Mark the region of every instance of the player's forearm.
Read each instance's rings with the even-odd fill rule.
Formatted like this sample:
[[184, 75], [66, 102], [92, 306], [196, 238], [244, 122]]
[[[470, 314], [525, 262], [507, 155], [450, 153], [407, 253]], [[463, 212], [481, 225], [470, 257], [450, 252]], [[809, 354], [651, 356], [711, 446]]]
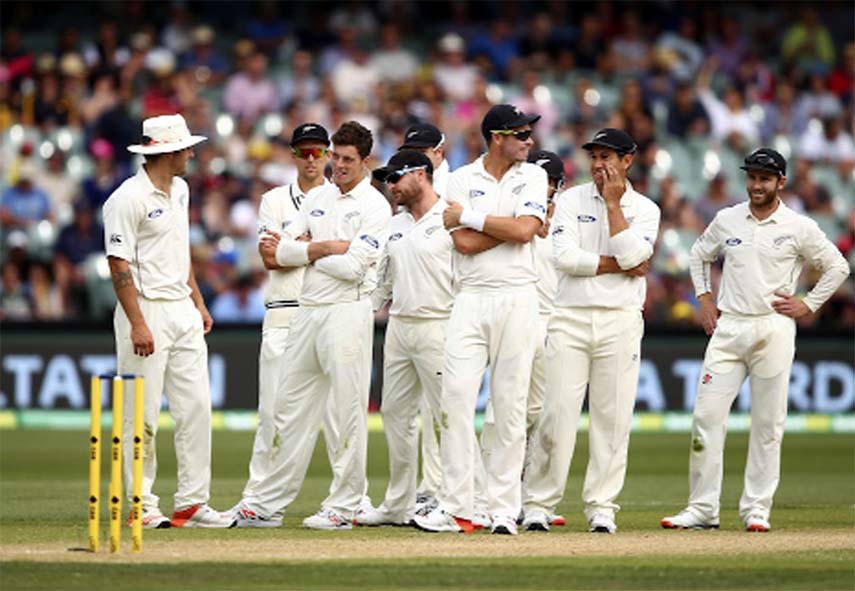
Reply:
[[596, 274], [599, 275], [614, 273], [620, 273], [624, 271], [620, 266], [616, 258], [612, 256], [600, 255], [599, 259], [599, 263], [597, 267]]
[[607, 217], [609, 225], [610, 238], [629, 228], [629, 224], [628, 224], [620, 206], [619, 203], [609, 203], [607, 206]]
[[192, 265], [189, 274], [187, 284], [191, 288], [191, 292], [190, 296], [196, 308], [206, 308], [205, 302], [197, 283]]
[[126, 260], [115, 257], [108, 257], [108, 261], [114, 290], [121, 305], [131, 325], [134, 326], [145, 323], [144, 318], [139, 305], [138, 298], [139, 294], [134, 284], [129, 265]]
[[483, 233], [500, 241], [524, 244], [530, 242], [540, 228], [542, 224], [540, 220], [532, 216], [525, 216], [514, 218], [488, 215], [485, 220]]
[[307, 252], [310, 263], [322, 258], [330, 256], [336, 253], [334, 246], [338, 241], [314, 241], [309, 244]]
[[814, 313], [829, 299], [846, 279], [849, 275], [849, 269], [842, 256], [843, 264], [832, 267], [825, 270], [815, 285], [805, 297], [803, 300], [810, 310]]
[[467, 255], [471, 255], [486, 251], [502, 243], [503, 241], [478, 231], [468, 228], [461, 228], [454, 230], [451, 234], [453, 243], [455, 250], [461, 254]]

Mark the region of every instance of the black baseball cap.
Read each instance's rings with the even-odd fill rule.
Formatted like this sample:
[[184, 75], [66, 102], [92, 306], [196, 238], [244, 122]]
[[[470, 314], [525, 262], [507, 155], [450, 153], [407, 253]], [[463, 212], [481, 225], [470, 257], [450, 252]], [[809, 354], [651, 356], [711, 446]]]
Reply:
[[374, 170], [372, 174], [373, 178], [380, 182], [385, 182], [391, 173], [407, 170], [413, 170], [418, 168], [422, 168], [429, 174], [433, 174], [433, 167], [431, 161], [423, 153], [413, 150], [401, 150], [391, 157], [387, 165]]
[[492, 106], [484, 117], [481, 126], [482, 135], [489, 144], [491, 132], [495, 130], [510, 130], [537, 122], [542, 117], [539, 115], [531, 115], [523, 113], [520, 109], [515, 106], [508, 104], [500, 104]]
[[581, 147], [585, 150], [590, 150], [597, 146], [609, 148], [615, 150], [619, 155], [635, 153], [637, 149], [637, 145], [629, 134], [622, 130], [611, 128], [605, 128], [598, 131], [590, 141]]
[[549, 179], [563, 180], [565, 178], [564, 165], [559, 156], [553, 152], [545, 150], [535, 150], [529, 152], [528, 162], [536, 164], [546, 171]]
[[780, 176], [786, 176], [786, 161], [780, 153], [770, 148], [760, 148], [751, 153], [744, 159], [744, 163], [740, 168], [745, 171], [752, 170], [761, 170], [774, 173]]
[[290, 143], [293, 146], [302, 141], [309, 140], [319, 141], [328, 146], [330, 142], [327, 130], [319, 124], [315, 123], [305, 123], [294, 129]]
[[418, 148], [435, 148], [444, 142], [444, 136], [440, 130], [431, 124], [427, 123], [416, 123], [407, 128], [404, 134], [404, 140], [399, 149]]

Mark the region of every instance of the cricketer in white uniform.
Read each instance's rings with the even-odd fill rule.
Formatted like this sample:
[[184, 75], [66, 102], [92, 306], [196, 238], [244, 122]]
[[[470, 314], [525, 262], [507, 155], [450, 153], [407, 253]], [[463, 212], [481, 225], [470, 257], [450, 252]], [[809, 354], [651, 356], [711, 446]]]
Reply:
[[[114, 318], [118, 374], [136, 374], [145, 377], [142, 503], [144, 528], [187, 527], [233, 527], [234, 519], [209, 507], [211, 436], [211, 405], [205, 335], [214, 324], [201, 296], [191, 268], [189, 237], [189, 189], [181, 177], [192, 154], [192, 147], [207, 138], [191, 135], [183, 117], [169, 114], [144, 120], [141, 144], [129, 146], [129, 151], [146, 156], [142, 167], [115, 190], [104, 205], [105, 248], [118, 301]], [[168, 520], [159, 509], [159, 499], [152, 491], [157, 469], [156, 436], [163, 392], [175, 423], [175, 446], [178, 468], [173, 518]], [[125, 397], [123, 441], [132, 442], [134, 395]], [[126, 482], [132, 482], [132, 445], [123, 446]]]
[[[445, 136], [438, 128], [428, 123], [415, 123], [405, 130], [403, 143], [398, 150], [414, 150], [422, 153], [429, 159], [433, 168], [433, 189], [442, 200], [446, 194], [450, 172], [450, 166], [444, 156], [445, 146]], [[424, 419], [431, 416], [427, 400], [423, 396], [419, 409], [422, 420], [422, 437], [421, 441], [422, 463], [422, 479], [417, 491], [417, 510], [421, 510], [432, 505], [441, 485], [442, 471], [439, 443], [436, 433], [439, 427], [438, 423], [433, 429]]]
[[[691, 249], [690, 269], [701, 309], [701, 318], [706, 334], [711, 335], [697, 389], [693, 419], [689, 477], [689, 505], [681, 513], [661, 519], [664, 528], [718, 529], [724, 446], [728, 413], [745, 377], [749, 377], [751, 392], [751, 425], [743, 492], [739, 504], [739, 514], [748, 532], [769, 532], [773, 497], [780, 478], [780, 454], [787, 408], [790, 373], [795, 351], [796, 318], [816, 312], [850, 274], [846, 260], [813, 220], [790, 209], [778, 197], [786, 182], [786, 160], [776, 151], [761, 147], [744, 160], [748, 201], [721, 210]], [[816, 284], [804, 298], [794, 296], [804, 260], [823, 273]], [[710, 266], [721, 254], [725, 258], [717, 306], [710, 279]]]
[[546, 352], [546, 390], [543, 408], [535, 431], [524, 481], [524, 529], [548, 531], [549, 518], [564, 494], [584, 397], [588, 389], [590, 454], [582, 494], [585, 513], [591, 532], [615, 533], [614, 513], [620, 509], [615, 502], [625, 480], [628, 446], [640, 364], [640, 345], [643, 332], [642, 310], [646, 293], [645, 276], [658, 232], [660, 210], [653, 201], [635, 191], [625, 177], [637, 147], [631, 137], [621, 130], [609, 128], [597, 132], [583, 148], [589, 152], [593, 182], [573, 187], [558, 197], [553, 224], [553, 260], [559, 272], [558, 291], [549, 325]]
[[403, 210], [392, 218], [388, 240], [380, 263], [378, 286], [372, 297], [375, 310], [392, 300], [384, 346], [384, 374], [381, 410], [389, 451], [390, 478], [383, 502], [376, 509], [368, 507], [358, 513], [356, 519], [360, 525], [404, 525], [410, 522], [416, 512], [416, 490], [418, 466], [418, 434], [416, 416], [424, 400], [428, 409], [423, 418], [424, 433], [433, 432], [433, 425], [439, 425], [445, 333], [453, 302], [452, 239], [443, 224], [442, 215], [446, 205], [433, 190], [431, 181], [432, 165], [427, 156], [412, 150], [400, 150], [386, 165], [374, 171], [374, 179], [385, 183]]
[[443, 215], [445, 227], [453, 229], [455, 280], [459, 287], [448, 326], [442, 387], [441, 444], [443, 479], [438, 506], [425, 516], [415, 516], [416, 526], [428, 531], [473, 532], [475, 455], [480, 452], [473, 446], [474, 414], [478, 391], [487, 365], [491, 367], [491, 392], [496, 431], [486, 471], [488, 504], [494, 534], [516, 534], [515, 520], [520, 508], [520, 479], [525, 451], [526, 402], [535, 347], [535, 335], [531, 328], [537, 324], [538, 306], [532, 241], [546, 215], [547, 176], [543, 169], [526, 161], [532, 142], [532, 125], [540, 116], [527, 115], [511, 105], [496, 105], [486, 113], [480, 130], [488, 145], [488, 153], [451, 174], [447, 197], [449, 204]]
[[[265, 479], [272, 469], [274, 455], [281, 460], [285, 456], [277, 453], [277, 442], [273, 413], [283, 371], [287, 361], [284, 356], [291, 320], [296, 313], [305, 267], [301, 266], [286, 268], [276, 263], [274, 255], [262, 259], [270, 274], [265, 295], [266, 312], [263, 323], [261, 347], [259, 357], [259, 388], [258, 423], [249, 468], [249, 477], [244, 489], [241, 502], [231, 509], [239, 527], [281, 527], [285, 502], [277, 498], [257, 513], [248, 508], [245, 504], [259, 504], [254, 494], [256, 486]], [[326, 129], [317, 123], [306, 123], [294, 128], [290, 144], [298, 174], [294, 183], [272, 189], [263, 195], [259, 209], [259, 237], [270, 233], [279, 235], [294, 219], [307, 195], [312, 189], [329, 184], [323, 173], [328, 160], [329, 138]], [[335, 457], [336, 428], [330, 416], [334, 407], [329, 404], [324, 423], [324, 434], [331, 465]]]
[[332, 138], [333, 185], [313, 189], [292, 222], [283, 230], [281, 239], [269, 234], [261, 239], [264, 257], [275, 253], [275, 261], [283, 267], [306, 266], [297, 314], [293, 316], [284, 355], [287, 362], [274, 409], [274, 422], [283, 459], [273, 458], [276, 466], [255, 488], [255, 501], [245, 505], [259, 515], [261, 507], [277, 499], [287, 507], [301, 490], [330, 394], [333, 398], [338, 430], [337, 456], [333, 464], [333, 485], [318, 513], [303, 520], [303, 527], [314, 529], [349, 529], [366, 487], [367, 419], [373, 332], [373, 318], [370, 296], [376, 285], [376, 267], [388, 232], [391, 210], [385, 198], [371, 186], [370, 178], [364, 176], [365, 163], [373, 143], [370, 131], [355, 121], [345, 122]]

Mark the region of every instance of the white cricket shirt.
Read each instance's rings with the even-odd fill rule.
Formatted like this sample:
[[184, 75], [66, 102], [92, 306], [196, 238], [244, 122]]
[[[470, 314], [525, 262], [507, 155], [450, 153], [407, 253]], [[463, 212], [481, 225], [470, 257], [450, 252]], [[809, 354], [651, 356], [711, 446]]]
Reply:
[[[546, 172], [538, 166], [525, 162], [513, 164], [499, 182], [485, 170], [482, 156], [473, 162], [458, 169], [450, 175], [446, 199], [491, 215], [514, 218], [524, 216], [533, 216], [544, 222], [546, 212], [548, 183]], [[534, 260], [534, 247], [532, 242], [522, 244], [503, 242], [495, 247], [474, 255], [463, 255], [454, 251], [455, 279], [461, 290], [486, 290], [522, 287], [536, 283], [537, 277]]]
[[[305, 270], [304, 265], [289, 269], [276, 269], [268, 271], [268, 281], [265, 292], [265, 305], [267, 309], [264, 320], [265, 327], [287, 327], [293, 315], [293, 308], [297, 307]], [[298, 182], [294, 182], [288, 185], [274, 188], [262, 195], [258, 218], [258, 234], [260, 239], [269, 230], [280, 233], [292, 222], [306, 196], [300, 188]], [[329, 185], [325, 178], [322, 186]]]
[[646, 293], [646, 280], [642, 277], [635, 277], [622, 273], [596, 274], [600, 256], [614, 256], [623, 270], [632, 268], [652, 257], [660, 220], [660, 208], [651, 200], [633, 189], [628, 181], [619, 205], [630, 228], [610, 237], [606, 204], [593, 182], [572, 187], [556, 198], [556, 209], [552, 221], [553, 261], [559, 273], [558, 286], [555, 302], [555, 307], [596, 307], [614, 309], [643, 309]]
[[453, 243], [450, 235], [443, 225], [442, 213], [448, 205], [441, 199], [417, 222], [410, 212], [405, 210], [392, 217], [389, 234], [379, 268], [379, 283], [372, 296], [374, 310], [379, 309], [391, 298], [390, 316], [432, 319], [449, 318], [454, 298], [452, 261]]
[[777, 291], [793, 295], [805, 259], [823, 274], [814, 287], [803, 300], [812, 311], [816, 311], [835, 291], [849, 274], [848, 264], [836, 246], [832, 244], [812, 219], [795, 212], [780, 201], [774, 213], [760, 222], [751, 213], [748, 201], [720, 210], [709, 226], [692, 247], [690, 259], [691, 276], [698, 295], [712, 291], [710, 280], [710, 263], [724, 255], [723, 273], [718, 295], [718, 308], [725, 312], [747, 315], [761, 315], [775, 312], [770, 303], [780, 298], [773, 294]]
[[155, 188], [142, 165], [136, 174], [123, 182], [111, 195], [103, 206], [103, 213], [106, 255], [128, 260], [135, 287], [141, 296], [153, 300], [179, 300], [190, 296], [191, 290], [188, 284], [190, 269], [189, 224], [189, 191], [187, 183], [179, 177], [173, 177], [169, 195]]
[[539, 304], [540, 315], [548, 315], [552, 313], [554, 306], [554, 300], [557, 292], [558, 274], [552, 259], [552, 239], [551, 234], [544, 238], [535, 235], [534, 241], [535, 265], [538, 278], [537, 283], [537, 289]]
[[[332, 184], [311, 190], [291, 223], [286, 225], [276, 253], [277, 262], [283, 266], [306, 266], [299, 302], [300, 306], [326, 305], [357, 301], [368, 297], [376, 286], [377, 263], [388, 234], [391, 210], [387, 200], [371, 186], [370, 178], [366, 177], [349, 192], [342, 195], [338, 185]], [[351, 242], [346, 254], [324, 257], [309, 265], [307, 243], [295, 239], [308, 232], [314, 241], [343, 240]]]
[[450, 168], [446, 159], [443, 159], [440, 165], [433, 172], [433, 187], [435, 192], [443, 199], [445, 198], [447, 191], [450, 174]]

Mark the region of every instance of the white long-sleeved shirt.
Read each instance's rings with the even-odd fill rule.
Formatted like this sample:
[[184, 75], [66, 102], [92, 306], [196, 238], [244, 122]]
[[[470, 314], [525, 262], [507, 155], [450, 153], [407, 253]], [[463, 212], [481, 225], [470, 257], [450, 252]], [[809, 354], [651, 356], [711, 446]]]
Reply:
[[153, 185], [144, 167], [140, 167], [137, 173], [123, 182], [110, 196], [103, 206], [106, 255], [127, 260], [134, 284], [139, 294], [144, 298], [156, 300], [179, 300], [190, 296], [191, 290], [188, 284], [190, 269], [189, 223], [189, 189], [185, 180], [173, 176], [169, 194], [164, 193]]
[[[482, 156], [450, 174], [446, 199], [490, 215], [514, 218], [525, 216], [534, 216], [544, 222], [546, 213], [548, 184], [546, 172], [537, 165], [525, 162], [514, 164], [499, 181], [485, 170]], [[532, 241], [524, 244], [503, 242], [493, 248], [473, 255], [454, 253], [455, 281], [462, 290], [486, 290], [521, 287], [535, 283], [537, 279]]]
[[[285, 227], [276, 254], [276, 261], [283, 266], [307, 266], [299, 299], [300, 306], [313, 306], [352, 302], [369, 296], [376, 286], [377, 263], [388, 233], [391, 210], [385, 198], [371, 186], [370, 178], [366, 177], [349, 192], [344, 194], [334, 184], [312, 190], [291, 223]], [[342, 240], [351, 242], [346, 254], [323, 257], [309, 265], [308, 243], [296, 240], [301, 234], [309, 233], [313, 241]]]
[[794, 295], [804, 261], [808, 261], [823, 274], [803, 301], [814, 312], [832, 295], [849, 274], [849, 267], [844, 257], [819, 228], [815, 221], [794, 211], [781, 202], [773, 214], [761, 221], [752, 216], [748, 201], [720, 210], [709, 226], [691, 248], [690, 271], [697, 295], [713, 291], [710, 280], [710, 265], [720, 254], [724, 256], [723, 274], [718, 296], [718, 308], [725, 312], [747, 315], [761, 315], [774, 313], [771, 302], [777, 300], [776, 291]]
[[411, 318], [440, 319], [450, 317], [454, 297], [452, 259], [453, 243], [450, 235], [443, 225], [442, 214], [447, 205], [441, 198], [423, 217], [416, 221], [410, 212], [405, 210], [392, 217], [389, 236], [379, 266], [377, 287], [372, 295], [372, 302], [375, 310], [380, 308], [392, 297], [390, 315]]
[[447, 191], [450, 174], [450, 168], [446, 159], [443, 159], [439, 166], [433, 171], [433, 186], [434, 190], [441, 198], [445, 198]]
[[559, 273], [555, 307], [597, 307], [615, 309], [642, 309], [646, 294], [646, 279], [621, 273], [597, 274], [600, 256], [614, 256], [622, 270], [631, 269], [652, 257], [660, 220], [660, 209], [654, 202], [634, 190], [628, 181], [619, 205], [630, 227], [610, 237], [606, 204], [593, 182], [575, 186], [562, 193], [556, 200], [556, 208], [552, 223], [553, 261]]
[[[269, 270], [264, 299], [266, 310], [264, 321], [264, 326], [288, 326], [292, 316], [292, 308], [296, 307], [302, 286], [305, 267], [299, 266], [294, 268]], [[262, 195], [258, 216], [258, 234], [260, 238], [269, 230], [280, 233], [292, 223], [306, 196], [296, 181], [288, 185], [274, 188]], [[322, 187], [330, 184], [325, 178]]]

